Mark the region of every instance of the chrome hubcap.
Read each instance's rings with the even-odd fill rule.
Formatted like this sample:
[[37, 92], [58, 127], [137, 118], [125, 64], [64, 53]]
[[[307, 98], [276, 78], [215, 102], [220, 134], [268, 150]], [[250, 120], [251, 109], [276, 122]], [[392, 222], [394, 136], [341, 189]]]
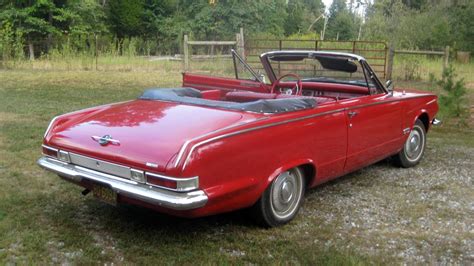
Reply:
[[410, 134], [406, 143], [405, 144], [405, 153], [407, 157], [410, 161], [414, 161], [418, 160], [422, 153], [424, 146], [424, 141], [422, 133], [421, 133], [419, 128], [414, 128], [410, 133]]
[[291, 216], [296, 210], [300, 201], [303, 187], [301, 174], [296, 170], [290, 170], [279, 175], [276, 179], [272, 184], [271, 191], [271, 201], [270, 201], [274, 214], [281, 219]]
[[282, 184], [280, 188], [280, 201], [284, 203], [289, 203], [293, 197], [294, 194], [293, 187], [292, 183], [287, 180], [285, 180]]

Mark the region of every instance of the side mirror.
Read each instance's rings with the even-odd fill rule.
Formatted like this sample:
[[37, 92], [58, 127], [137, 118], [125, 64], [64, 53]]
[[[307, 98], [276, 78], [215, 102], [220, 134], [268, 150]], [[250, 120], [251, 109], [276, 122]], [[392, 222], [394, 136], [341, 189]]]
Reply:
[[392, 80], [387, 80], [385, 84], [385, 86], [389, 92], [389, 93], [393, 95], [394, 86]]

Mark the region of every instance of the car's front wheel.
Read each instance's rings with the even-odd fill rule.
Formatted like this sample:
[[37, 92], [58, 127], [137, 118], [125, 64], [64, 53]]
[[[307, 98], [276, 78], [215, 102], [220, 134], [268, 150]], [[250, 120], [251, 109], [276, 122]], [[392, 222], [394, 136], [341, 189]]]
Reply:
[[267, 227], [273, 227], [285, 224], [292, 220], [296, 215], [303, 202], [305, 187], [305, 181], [301, 169], [297, 168], [293, 168], [278, 175], [264, 192], [259, 200], [253, 207], [253, 212], [254, 216], [259, 223]]
[[406, 141], [402, 150], [398, 154], [394, 156], [395, 163], [400, 166], [406, 168], [414, 166], [420, 162], [425, 150], [426, 142], [426, 130], [424, 125], [421, 120], [417, 120]]

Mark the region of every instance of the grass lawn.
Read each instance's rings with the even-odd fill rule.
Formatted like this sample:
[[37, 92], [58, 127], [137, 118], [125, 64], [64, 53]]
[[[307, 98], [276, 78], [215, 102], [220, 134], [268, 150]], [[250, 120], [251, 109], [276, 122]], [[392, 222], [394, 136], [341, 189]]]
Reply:
[[473, 129], [444, 126], [430, 131], [427, 151], [421, 165], [411, 169], [395, 168], [386, 160], [307, 192], [304, 208], [296, 219], [287, 226], [271, 229], [263, 229], [255, 226], [243, 211], [192, 220], [171, 217], [140, 208], [129, 206], [109, 207], [90, 196], [82, 197], [80, 188], [61, 180], [55, 175], [40, 169], [37, 165], [43, 133], [51, 118], [58, 114], [87, 107], [134, 98], [147, 87], [179, 86], [181, 82], [180, 68], [171, 66], [162, 71], [142, 70], [138, 71], [22, 70], [0, 71], [0, 264], [17, 263], [21, 264], [104, 263], [127, 264], [193, 264], [197, 262], [230, 263], [352, 264], [395, 264], [401, 262], [426, 263], [473, 262], [474, 255], [473, 201], [474, 146]]

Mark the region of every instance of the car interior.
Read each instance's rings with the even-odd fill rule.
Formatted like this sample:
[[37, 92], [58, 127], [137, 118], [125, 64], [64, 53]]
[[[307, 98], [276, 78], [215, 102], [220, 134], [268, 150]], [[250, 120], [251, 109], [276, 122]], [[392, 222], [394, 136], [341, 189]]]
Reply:
[[314, 99], [318, 105], [380, 93], [384, 93], [369, 67], [358, 61], [347, 56], [310, 52], [280, 52], [263, 55], [261, 59], [268, 76], [273, 74], [273, 82], [269, 84], [264, 82], [263, 75], [256, 72], [233, 50], [233, 57], [235, 72], [235, 79], [207, 76], [188, 73], [183, 74], [183, 86], [200, 90], [204, 99], [242, 103], [263, 100], [283, 99], [307, 97]]
[[177, 102], [219, 108], [266, 113], [277, 113], [305, 109], [336, 102], [384, 92], [375, 76], [367, 65], [348, 56], [311, 52], [281, 52], [264, 54], [261, 59], [268, 76], [272, 75], [272, 83], [266, 83], [264, 78], [253, 70], [238, 54], [233, 51], [233, 58], [235, 70], [235, 78], [216, 77], [189, 73], [183, 73], [183, 87], [179, 88], [158, 90], [152, 89], [145, 92], [140, 98], [148, 100], [157, 100]]

